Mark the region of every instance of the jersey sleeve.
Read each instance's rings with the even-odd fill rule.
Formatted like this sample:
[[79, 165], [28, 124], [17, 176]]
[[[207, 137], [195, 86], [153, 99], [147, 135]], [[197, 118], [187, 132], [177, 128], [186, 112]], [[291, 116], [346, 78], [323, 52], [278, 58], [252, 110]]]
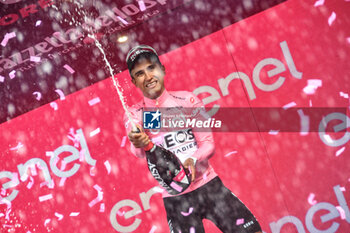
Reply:
[[[140, 158], [144, 158], [145, 156], [145, 151], [141, 148], [135, 148], [133, 144], [131, 142], [130, 145], [130, 149], [131, 153]], [[132, 129], [132, 124], [127, 116], [127, 115], [125, 112], [123, 120], [126, 131], [126, 136]], [[137, 117], [137, 115], [130, 108], [131, 118], [135, 124], [142, 125], [140, 121]]]
[[[200, 131], [195, 128], [193, 128], [193, 133], [196, 140], [198, 149], [191, 157], [194, 157], [196, 161], [207, 160], [213, 155], [215, 151], [215, 147], [213, 135], [210, 129], [209, 129], [205, 131]], [[204, 118], [210, 117], [204, 110], [204, 105], [202, 101], [195, 95], [191, 92], [186, 100], [186, 101], [190, 103], [188, 107], [193, 108], [194, 111], [198, 110], [196, 115], [201, 114], [200, 118], [206, 117]]]

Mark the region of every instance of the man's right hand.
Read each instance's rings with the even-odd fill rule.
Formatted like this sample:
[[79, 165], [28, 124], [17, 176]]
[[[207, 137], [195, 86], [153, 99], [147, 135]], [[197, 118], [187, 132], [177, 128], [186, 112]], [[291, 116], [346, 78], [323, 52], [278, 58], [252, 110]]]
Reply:
[[136, 148], [142, 148], [146, 146], [150, 143], [150, 140], [148, 136], [138, 124], [137, 127], [138, 128], [140, 132], [134, 132], [132, 131], [128, 133], [128, 137], [130, 141], [134, 146]]

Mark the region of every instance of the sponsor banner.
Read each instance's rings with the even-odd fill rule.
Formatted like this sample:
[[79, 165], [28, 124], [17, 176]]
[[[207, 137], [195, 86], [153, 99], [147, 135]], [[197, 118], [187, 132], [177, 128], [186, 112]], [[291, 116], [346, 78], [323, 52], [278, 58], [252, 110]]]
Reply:
[[[330, 1], [316, 3], [291, 0], [165, 54], [159, 57], [166, 68], [165, 84], [168, 90], [190, 90], [202, 100], [209, 115], [215, 118], [228, 109], [240, 111], [248, 109], [229, 118], [233, 122], [244, 118], [243, 124], [253, 118], [256, 129], [248, 132], [237, 131], [220, 133], [214, 132], [216, 151], [209, 161], [226, 186], [245, 203], [258, 219], [265, 233], [348, 232], [350, 228], [349, 142], [350, 138], [348, 119], [349, 97], [349, 29], [348, 6], [346, 2]], [[111, 80], [107, 79], [71, 94], [64, 95], [58, 90], [54, 92], [60, 98], [0, 125], [0, 196], [0, 230], [6, 232], [138, 232], [142, 233], [169, 232], [173, 227], [171, 221], [167, 221], [159, 187], [147, 168], [147, 161], [132, 155], [123, 123], [123, 109]], [[191, 151], [197, 148], [191, 128], [180, 131], [169, 131], [163, 143], [168, 149]], [[268, 119], [270, 112], [276, 112], [284, 119], [286, 112], [297, 127], [290, 132], [259, 130]], [[141, 94], [132, 86], [128, 72], [124, 71], [115, 76], [123, 85], [127, 103], [131, 105], [142, 98]], [[300, 132], [302, 125], [300, 108], [303, 116], [315, 117], [314, 125], [310, 124], [310, 132]], [[219, 233], [219, 229], [206, 219], [204, 223], [206, 232]], [[176, 148], [176, 142], [189, 141], [184, 148]], [[150, 122], [158, 111], [151, 111], [146, 118]], [[68, 73], [70, 67], [77, 73], [84, 69], [65, 66]], [[184, 214], [191, 214], [191, 210], [183, 209]], [[241, 219], [237, 224], [250, 224]], [[319, 131], [318, 125], [323, 125], [326, 129]]]

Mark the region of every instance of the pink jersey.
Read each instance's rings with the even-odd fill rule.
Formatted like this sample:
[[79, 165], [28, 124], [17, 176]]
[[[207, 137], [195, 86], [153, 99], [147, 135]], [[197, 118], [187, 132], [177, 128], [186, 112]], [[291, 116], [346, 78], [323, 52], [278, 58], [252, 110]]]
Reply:
[[[215, 148], [212, 132], [197, 132], [191, 128], [190, 128], [180, 130], [167, 132], [163, 132], [158, 130], [145, 130], [145, 131], [153, 143], [160, 145], [166, 149], [173, 152], [179, 159], [182, 163], [187, 159], [191, 157], [196, 159], [196, 178], [186, 190], [179, 195], [190, 192], [202, 186], [217, 176], [208, 160], [214, 154]], [[144, 97], [144, 99], [135, 105], [129, 108], [133, 121], [137, 124], [141, 126], [143, 125], [142, 118], [143, 108], [170, 108], [177, 107], [192, 108], [203, 107], [203, 104], [193, 93], [185, 91], [179, 91], [169, 92], [165, 90], [160, 97], [154, 100]], [[131, 143], [131, 149], [132, 153], [141, 158], [145, 158], [145, 152], [143, 149], [135, 148]], [[131, 131], [131, 125], [127, 117], [124, 115], [124, 121], [127, 133]], [[163, 193], [163, 197], [173, 196], [164, 191]]]

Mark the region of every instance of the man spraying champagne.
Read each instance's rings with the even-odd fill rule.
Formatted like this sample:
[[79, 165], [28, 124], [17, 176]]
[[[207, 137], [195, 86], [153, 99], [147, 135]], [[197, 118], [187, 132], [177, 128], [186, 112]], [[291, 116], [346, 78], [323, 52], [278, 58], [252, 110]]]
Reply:
[[[210, 219], [223, 233], [231, 233], [235, 232], [246, 233], [261, 232], [261, 228], [255, 217], [243, 203], [228, 189], [224, 185], [208, 161], [214, 154], [215, 147], [212, 133], [207, 131], [201, 132], [191, 128], [178, 131], [154, 132], [150, 133], [142, 129], [142, 111], [146, 108], [169, 108], [173, 107], [194, 108], [204, 107], [202, 102], [191, 92], [183, 91], [167, 91], [164, 86], [165, 68], [160, 61], [156, 51], [152, 47], [145, 45], [140, 45], [131, 49], [128, 54], [126, 60], [133, 84], [143, 92], [144, 99], [129, 109], [133, 120], [138, 126], [138, 133], [131, 129], [132, 123], [125, 117], [125, 123], [131, 145], [131, 151], [137, 156], [141, 158], [147, 157], [149, 168], [154, 177], [158, 177], [153, 168], [162, 167], [162, 174], [158, 173], [159, 177], [164, 181], [162, 177], [167, 177], [163, 173], [168, 173], [169, 179], [165, 183], [169, 188], [164, 185], [157, 179], [168, 192], [163, 192], [163, 200], [171, 233], [188, 233], [194, 229], [196, 233], [205, 233], [202, 219]], [[173, 151], [180, 164], [177, 168], [183, 166], [189, 173], [175, 177], [181, 172], [165, 162], [174, 155], [168, 151]], [[181, 187], [181, 181], [188, 174], [191, 184]], [[153, 150], [157, 149], [158, 156], [148, 159]], [[185, 217], [181, 212], [187, 212], [191, 207], [193, 211]], [[238, 219], [244, 219], [245, 224], [236, 224]], [[180, 181], [171, 187], [172, 182], [176, 179]], [[181, 134], [181, 140], [172, 140]], [[188, 148], [185, 150], [176, 150], [176, 148]], [[177, 188], [179, 192], [171, 192]]]

